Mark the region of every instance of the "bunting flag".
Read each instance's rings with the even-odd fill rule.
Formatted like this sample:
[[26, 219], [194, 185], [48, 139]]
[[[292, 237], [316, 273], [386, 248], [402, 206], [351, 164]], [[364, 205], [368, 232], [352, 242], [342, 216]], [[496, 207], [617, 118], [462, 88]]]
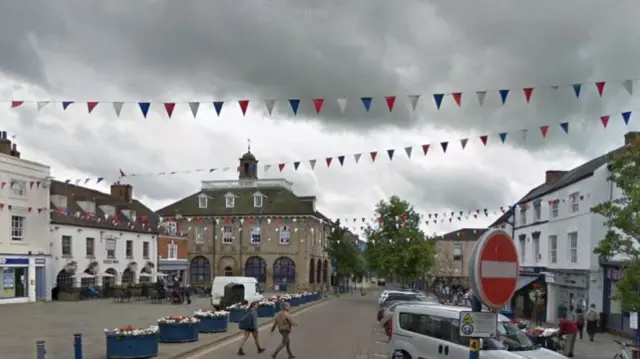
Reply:
[[[435, 147], [446, 154], [450, 143], [459, 143], [462, 150], [467, 149], [470, 143], [475, 143], [486, 147], [492, 144], [507, 144], [510, 138], [514, 138], [514, 141], [527, 141], [529, 137], [529, 129], [521, 129], [516, 131], [502, 132], [491, 135], [481, 135], [474, 138], [465, 138], [449, 141], [443, 141], [438, 144], [423, 144], [416, 146], [404, 146], [398, 149], [399, 153], [403, 152], [407, 159], [415, 158], [414, 147], [420, 148], [423, 157], [428, 155]], [[132, 177], [184, 175], [202, 173], [223, 173], [240, 172], [242, 168], [236, 164], [221, 167], [178, 170], [148, 173], [126, 173], [120, 168], [118, 176], [110, 176], [120, 179]], [[379, 151], [375, 150], [349, 154], [342, 154], [335, 156], [324, 157], [324, 160], [320, 159], [320, 163], [324, 162], [327, 168], [331, 168], [334, 158], [342, 168], [352, 162], [357, 165], [361, 163], [363, 153], [372, 163], [376, 163]], [[276, 169], [281, 172], [290, 168], [296, 171], [306, 166], [312, 171], [316, 169], [319, 159], [297, 160], [290, 163], [281, 162], [262, 165], [263, 172], [267, 173]], [[544, 140], [551, 130], [559, 134], [568, 135], [572, 132], [569, 121], [554, 125], [543, 125], [533, 128]], [[611, 120], [620, 115], [624, 124], [628, 125], [632, 117], [633, 111], [624, 111], [617, 116], [605, 115], [599, 117], [598, 121], [602, 127], [606, 129]], [[64, 179], [64, 183], [79, 185], [91, 183], [97, 184], [103, 181], [105, 177], [90, 178]], [[388, 161], [393, 161], [398, 158], [396, 149], [386, 149]]]
[[[97, 108], [107, 105], [116, 116], [120, 118], [124, 105], [136, 107], [142, 116], [146, 119], [152, 107], [161, 110], [168, 118], [172, 117], [176, 110], [188, 109], [195, 119], [204, 104], [212, 107], [218, 117], [220, 117], [226, 105], [230, 103], [239, 108], [244, 117], [247, 113], [250, 107], [256, 104], [263, 106], [269, 116], [273, 115], [277, 101], [286, 101], [292, 114], [297, 115], [303, 106], [313, 110], [319, 116], [329, 103], [336, 106], [343, 115], [349, 102], [347, 98], [341, 97], [336, 99], [326, 98], [300, 99], [302, 98], [253, 100], [248, 99], [225, 101], [219, 100], [207, 102], [199, 101], [188, 101], [184, 102], [176, 101], [161, 102], [139, 101], [83, 101], [31, 100], [21, 99], [1, 100], [9, 107], [15, 109], [33, 105], [38, 112], [44, 109], [50, 104], [57, 104], [64, 112], [76, 106], [82, 106], [90, 114], [94, 113]], [[601, 99], [611, 84], [620, 85], [628, 95], [633, 95], [635, 82], [639, 79], [628, 79], [623, 81], [603, 81], [532, 87], [523, 87], [516, 89], [479, 90], [467, 92], [440, 92], [427, 95], [421, 94], [412, 94], [405, 96], [387, 96], [377, 97], [365, 96], [358, 99], [359, 107], [366, 112], [370, 112], [374, 107], [382, 106], [390, 112], [394, 112], [398, 107], [398, 100], [402, 100], [407, 108], [415, 111], [421, 99], [425, 97], [431, 97], [435, 108], [439, 110], [444, 106], [454, 106], [460, 109], [464, 104], [474, 102], [480, 107], [484, 106], [488, 95], [495, 95], [500, 104], [505, 105], [509, 102], [516, 101], [526, 104], [534, 102], [536, 94], [544, 90], [550, 90], [554, 96], [560, 89], [565, 88], [577, 99], [581, 98], [585, 91], [593, 91]], [[464, 100], [469, 94], [475, 94], [475, 101]]]
[[6, 181], [0, 181], [0, 192], [5, 190], [10, 191], [17, 191], [22, 192], [26, 191], [43, 189], [47, 189], [46, 183], [48, 182], [48, 179], [44, 179], [40, 180], [30, 180], [23, 183], [14, 183]]

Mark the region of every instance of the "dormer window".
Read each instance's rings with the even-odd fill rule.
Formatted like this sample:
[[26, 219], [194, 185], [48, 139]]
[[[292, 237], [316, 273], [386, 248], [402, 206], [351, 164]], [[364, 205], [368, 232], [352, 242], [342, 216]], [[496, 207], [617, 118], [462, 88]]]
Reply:
[[226, 208], [234, 208], [235, 201], [235, 197], [233, 194], [229, 193], [225, 195], [225, 198]]
[[51, 201], [53, 204], [57, 209], [66, 210], [67, 208], [67, 197], [62, 195], [56, 194], [55, 195], [51, 195]]
[[132, 210], [126, 209], [122, 210], [122, 212], [125, 216], [126, 216], [129, 221], [135, 221], [136, 219], [136, 212]]
[[261, 208], [263, 205], [263, 197], [264, 197], [260, 192], [256, 192], [253, 196], [254, 203], [254, 207], [257, 208]]
[[[95, 214], [96, 207], [95, 202], [87, 201], [77, 201], [78, 206], [86, 213]], [[65, 203], [66, 201], [66, 196], [65, 198]]]
[[199, 208], [204, 209], [202, 208], [207, 208], [208, 204], [208, 197], [204, 194], [200, 194], [198, 197], [198, 202]]
[[100, 205], [99, 207], [102, 212], [107, 216], [109, 217], [113, 217], [115, 214], [115, 207], [111, 205]]

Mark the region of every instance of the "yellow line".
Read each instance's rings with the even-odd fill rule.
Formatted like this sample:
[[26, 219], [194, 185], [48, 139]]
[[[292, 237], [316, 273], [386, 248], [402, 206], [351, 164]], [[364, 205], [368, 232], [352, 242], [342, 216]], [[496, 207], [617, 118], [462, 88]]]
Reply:
[[[212, 344], [212, 347], [204, 349], [183, 359], [195, 359], [203, 357], [205, 355], [227, 346], [235, 342], [240, 341], [243, 337], [242, 333], [240, 332], [235, 336], [218, 343]], [[325, 305], [332, 301], [328, 300], [323, 303], [321, 303], [290, 313], [294, 317], [298, 316], [298, 315]], [[258, 330], [260, 332], [265, 331], [271, 327], [272, 323], [270, 323], [261, 325]]]

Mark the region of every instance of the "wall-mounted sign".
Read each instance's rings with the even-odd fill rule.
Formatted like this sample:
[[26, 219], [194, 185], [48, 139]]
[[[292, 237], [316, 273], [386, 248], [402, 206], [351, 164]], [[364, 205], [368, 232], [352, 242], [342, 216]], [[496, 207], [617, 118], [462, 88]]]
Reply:
[[0, 265], [29, 265], [29, 258], [12, 258], [0, 257]]
[[519, 270], [521, 274], [539, 274], [544, 271], [546, 271], [546, 268], [544, 267], [520, 267]]

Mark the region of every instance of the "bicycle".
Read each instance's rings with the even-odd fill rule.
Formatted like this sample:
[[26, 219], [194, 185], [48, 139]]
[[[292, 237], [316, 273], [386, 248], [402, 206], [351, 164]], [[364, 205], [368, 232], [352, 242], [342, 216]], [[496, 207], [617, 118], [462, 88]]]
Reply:
[[630, 359], [630, 358], [625, 350], [629, 347], [633, 347], [633, 345], [615, 340], [612, 340], [616, 343], [620, 345], [620, 351], [616, 354], [614, 355], [613, 359]]

